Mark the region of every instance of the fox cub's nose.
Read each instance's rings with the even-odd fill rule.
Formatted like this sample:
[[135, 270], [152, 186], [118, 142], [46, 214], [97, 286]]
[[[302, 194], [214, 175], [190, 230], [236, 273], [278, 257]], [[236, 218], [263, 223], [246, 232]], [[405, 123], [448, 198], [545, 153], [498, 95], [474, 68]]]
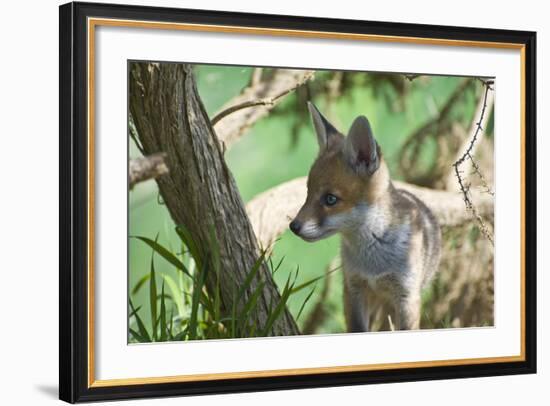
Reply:
[[295, 219], [289, 225], [290, 230], [294, 233], [298, 235], [302, 225], [301, 222], [300, 222]]

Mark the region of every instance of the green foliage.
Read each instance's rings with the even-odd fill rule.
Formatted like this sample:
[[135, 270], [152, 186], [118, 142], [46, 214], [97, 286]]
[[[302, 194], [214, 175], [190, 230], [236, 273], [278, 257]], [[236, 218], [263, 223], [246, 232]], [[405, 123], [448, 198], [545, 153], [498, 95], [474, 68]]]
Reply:
[[[183, 249], [180, 254], [174, 253], [154, 240], [139, 236], [133, 238], [146, 244], [151, 249], [150, 272], [138, 281], [131, 291], [131, 296], [136, 295], [148, 284], [148, 293], [150, 316], [148, 326], [143, 317], [142, 305], [136, 308], [131, 297], [129, 303], [129, 342], [152, 342], [253, 337], [270, 336], [273, 325], [282, 316], [291, 296], [311, 287], [305, 301], [301, 302], [301, 311], [314, 292], [314, 284], [323, 277], [318, 277], [304, 283], [297, 284], [299, 270], [288, 274], [279, 300], [269, 305], [266, 324], [258, 325], [255, 315], [258, 301], [266, 282], [260, 277], [259, 272], [263, 264], [267, 265], [273, 276], [282, 264], [282, 260], [274, 266], [273, 261], [263, 251], [250, 270], [241, 286], [235, 286], [232, 303], [229, 310], [224, 311], [222, 307], [220, 279], [221, 263], [219, 248], [213, 230], [211, 234], [207, 249], [198, 245], [186, 228], [178, 226], [175, 233], [180, 237]], [[170, 275], [156, 271], [155, 253], [179, 272], [183, 279], [179, 286]], [[213, 289], [207, 290], [206, 281], [214, 273]], [[254, 281], [258, 281], [251, 294], [247, 294], [252, 287]], [[164, 291], [167, 284], [170, 291], [170, 296]], [[163, 281], [159, 292], [158, 281]]]

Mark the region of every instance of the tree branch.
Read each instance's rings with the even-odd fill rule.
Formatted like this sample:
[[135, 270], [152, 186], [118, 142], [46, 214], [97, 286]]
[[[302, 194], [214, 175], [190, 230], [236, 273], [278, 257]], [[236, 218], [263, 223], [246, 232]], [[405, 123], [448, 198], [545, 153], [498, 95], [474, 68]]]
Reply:
[[167, 155], [164, 153], [155, 153], [148, 156], [140, 157], [129, 160], [129, 184], [130, 190], [137, 183], [156, 178], [160, 176], [168, 173], [168, 168], [165, 161]]
[[212, 118], [211, 122], [214, 126], [222, 119], [230, 114], [242, 109], [257, 106], [273, 106], [275, 101], [278, 98], [282, 96], [282, 94], [272, 98], [267, 98], [256, 100], [247, 101], [230, 107], [218, 113]]
[[314, 71], [300, 70], [294, 70], [278, 69], [271, 79], [254, 83], [250, 86], [244, 89], [242, 93], [231, 100], [223, 107], [220, 113], [216, 114], [212, 120], [216, 134], [226, 149], [235, 142], [257, 121], [268, 114], [269, 111], [287, 95], [300, 86], [309, 80], [314, 77]]
[[[467, 138], [456, 159], [452, 166], [454, 174], [466, 208], [477, 221], [480, 229], [493, 245], [493, 236], [483, 219], [483, 215], [479, 213], [477, 206], [473, 201], [471, 187], [471, 185], [462, 174], [472, 172], [478, 176], [482, 184], [488, 193], [492, 196], [494, 194], [474, 159], [475, 152], [488, 121], [490, 115], [486, 113], [491, 109], [494, 102], [494, 95], [492, 87], [494, 81], [485, 81], [485, 91], [479, 102], [470, 131], [470, 137]], [[447, 185], [449, 190], [453, 188], [448, 177]]]
[[[247, 204], [246, 209], [260, 245], [264, 247], [269, 247], [288, 228], [288, 224], [296, 214], [305, 201], [307, 193], [306, 183], [307, 177], [301, 177], [281, 184], [257, 196]], [[463, 199], [459, 194], [450, 192], [430, 189], [401, 182], [394, 182], [395, 187], [411, 192], [428, 205], [442, 226], [458, 226], [471, 220], [471, 214], [465, 209]], [[485, 216], [492, 216], [494, 204], [492, 196], [472, 190], [472, 196], [476, 199], [478, 212]]]

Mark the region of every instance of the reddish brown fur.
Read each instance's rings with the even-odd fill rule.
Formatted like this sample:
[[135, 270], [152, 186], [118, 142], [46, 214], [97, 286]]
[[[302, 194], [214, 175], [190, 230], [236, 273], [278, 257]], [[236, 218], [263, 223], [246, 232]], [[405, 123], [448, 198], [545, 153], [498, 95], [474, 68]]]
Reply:
[[[381, 156], [380, 168], [371, 176], [357, 174], [346, 161], [341, 150], [343, 137], [340, 137], [340, 141], [331, 145], [331, 149], [326, 149], [320, 153], [310, 170], [307, 183], [308, 193], [306, 201], [297, 217], [300, 221], [315, 219], [321, 224], [326, 216], [349, 211], [359, 202], [364, 202], [368, 204], [381, 203], [389, 184], [389, 176], [386, 164]], [[322, 199], [327, 193], [333, 194], [340, 199], [335, 206], [327, 206], [323, 204]]]

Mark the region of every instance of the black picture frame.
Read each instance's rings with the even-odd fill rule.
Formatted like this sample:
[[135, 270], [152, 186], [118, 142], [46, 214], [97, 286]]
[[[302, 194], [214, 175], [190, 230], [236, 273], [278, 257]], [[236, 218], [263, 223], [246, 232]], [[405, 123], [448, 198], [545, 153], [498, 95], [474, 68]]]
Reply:
[[[60, 319], [59, 340], [59, 398], [71, 402], [201, 394], [227, 393], [426, 380], [536, 373], [536, 36], [535, 32], [332, 19], [151, 7], [85, 3], [68, 3], [60, 7], [60, 31], [59, 35], [60, 63], [60, 104], [59, 108], [60, 140], [60, 228], [59, 313]], [[524, 115], [525, 141], [525, 253], [524, 257], [525, 277], [524, 305], [525, 359], [520, 361], [481, 364], [407, 368], [359, 372], [345, 372], [188, 382], [145, 384], [105, 387], [90, 387], [88, 380], [88, 329], [87, 318], [88, 290], [86, 272], [88, 263], [87, 240], [87, 211], [89, 198], [87, 188], [87, 28], [87, 17], [98, 17], [122, 19], [298, 30], [382, 35], [520, 44], [525, 47], [525, 111]]]

